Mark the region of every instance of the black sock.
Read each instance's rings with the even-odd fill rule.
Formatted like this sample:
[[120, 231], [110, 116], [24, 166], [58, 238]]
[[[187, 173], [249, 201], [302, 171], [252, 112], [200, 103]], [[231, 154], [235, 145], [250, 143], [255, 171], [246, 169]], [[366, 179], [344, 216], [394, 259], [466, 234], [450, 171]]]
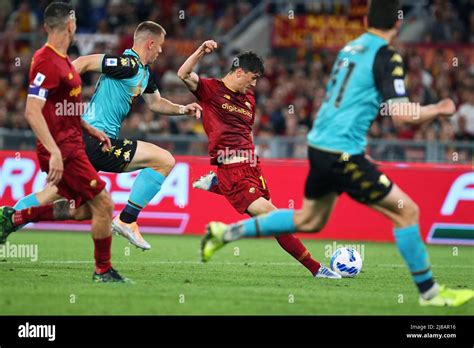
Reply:
[[420, 293], [423, 293], [429, 290], [434, 284], [434, 282], [433, 278], [428, 279], [420, 283], [416, 283], [416, 284], [418, 288]]
[[137, 222], [136, 221], [141, 210], [137, 209], [129, 204], [131, 203], [127, 204], [123, 210], [120, 215], [120, 219], [121, 221], [129, 224], [135, 222]]

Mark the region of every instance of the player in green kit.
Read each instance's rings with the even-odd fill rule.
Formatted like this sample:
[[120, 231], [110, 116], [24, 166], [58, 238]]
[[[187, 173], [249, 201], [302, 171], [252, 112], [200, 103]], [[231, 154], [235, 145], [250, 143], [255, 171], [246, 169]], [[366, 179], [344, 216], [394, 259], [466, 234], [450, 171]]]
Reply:
[[[370, 207], [393, 221], [396, 244], [411, 273], [420, 295], [419, 303], [426, 306], [458, 306], [470, 300], [474, 294], [472, 290], [456, 290], [448, 289], [434, 281], [426, 248], [420, 236], [419, 225], [419, 209], [409, 196], [373, 165], [364, 155], [367, 133], [382, 104], [387, 107], [396, 126], [407, 124], [420, 124], [434, 120], [437, 116], [446, 117], [454, 114], [455, 106], [452, 100], [446, 99], [432, 105], [422, 106], [410, 104], [405, 89], [402, 57], [388, 44], [397, 34], [400, 23], [398, 19], [399, 1], [371, 0], [369, 7], [367, 32], [346, 45], [339, 53], [326, 88], [326, 98], [318, 113], [316, 120], [308, 137], [310, 171], [307, 178], [302, 210], [278, 210], [228, 226], [218, 222], [211, 222], [207, 228], [207, 233], [202, 242], [202, 254], [208, 259], [219, 249], [229, 242], [247, 237], [280, 235], [285, 233], [306, 232], [318, 232], [324, 227], [330, 216], [339, 194], [345, 192], [353, 199]], [[403, 208], [398, 204], [403, 201]]]
[[[151, 143], [118, 138], [122, 123], [129, 112], [134, 99], [142, 96], [151, 110], [158, 113], [168, 115], [188, 115], [199, 119], [202, 108], [196, 103], [185, 105], [174, 104], [161, 96], [151, 75], [149, 66], [153, 63], [161, 52], [166, 32], [159, 24], [147, 21], [138, 25], [134, 35], [134, 46], [124, 51], [122, 55], [98, 54], [80, 57], [72, 63], [79, 73], [90, 71], [101, 72], [94, 95], [82, 118], [93, 127], [103, 132], [110, 138], [111, 146], [108, 151], [103, 151], [104, 144], [89, 135], [84, 134], [84, 141], [88, 158], [97, 171], [120, 173], [141, 170], [134, 182], [126, 207], [112, 222], [112, 231], [125, 237], [134, 245], [147, 251], [151, 246], [141, 236], [136, 220], [140, 212], [158, 193], [166, 177], [171, 171], [175, 163], [173, 156], [167, 151]], [[42, 192], [30, 194], [15, 204], [17, 210], [45, 204], [57, 200], [57, 187], [48, 185]]]

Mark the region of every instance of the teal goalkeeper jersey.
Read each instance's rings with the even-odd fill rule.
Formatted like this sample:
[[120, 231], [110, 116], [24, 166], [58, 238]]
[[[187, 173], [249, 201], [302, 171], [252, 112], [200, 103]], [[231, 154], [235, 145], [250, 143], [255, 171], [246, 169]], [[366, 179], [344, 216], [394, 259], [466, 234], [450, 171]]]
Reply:
[[374, 34], [367, 32], [346, 45], [339, 53], [326, 86], [326, 96], [307, 139], [308, 145], [319, 149], [356, 155], [364, 152], [367, 142], [366, 137], [371, 124], [377, 116], [383, 100], [389, 103], [395, 100], [407, 101], [404, 79], [404, 71], [402, 58], [384, 39]]
[[92, 126], [104, 132], [111, 138], [118, 138], [123, 121], [130, 111], [133, 101], [144, 93], [154, 93], [157, 89], [156, 85], [153, 79], [150, 75], [149, 67], [142, 64], [137, 53], [131, 49], [126, 49], [121, 56], [104, 55], [102, 62], [102, 74], [97, 82], [95, 91], [90, 103], [82, 117], [88, 123]]

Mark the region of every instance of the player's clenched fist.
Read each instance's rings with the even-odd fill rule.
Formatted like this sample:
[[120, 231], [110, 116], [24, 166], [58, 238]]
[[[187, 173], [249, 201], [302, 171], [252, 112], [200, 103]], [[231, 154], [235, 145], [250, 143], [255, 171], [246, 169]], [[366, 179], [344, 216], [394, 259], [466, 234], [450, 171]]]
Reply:
[[438, 111], [441, 116], [450, 116], [455, 113], [456, 109], [456, 107], [453, 100], [449, 98], [445, 98], [437, 103]]
[[209, 54], [213, 52], [218, 47], [217, 43], [213, 40], [207, 40], [200, 46], [201, 52], [204, 52], [205, 54]]
[[195, 103], [190, 103], [192, 104], [185, 105], [182, 110], [184, 114], [195, 117], [197, 119], [199, 119], [201, 116], [202, 108], [199, 104]]

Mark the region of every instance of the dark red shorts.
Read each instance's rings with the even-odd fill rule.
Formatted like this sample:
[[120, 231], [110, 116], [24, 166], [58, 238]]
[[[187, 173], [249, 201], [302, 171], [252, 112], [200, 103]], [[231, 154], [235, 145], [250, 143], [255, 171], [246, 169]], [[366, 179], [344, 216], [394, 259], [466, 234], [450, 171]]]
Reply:
[[[87, 201], [92, 199], [105, 189], [105, 182], [101, 179], [89, 160], [83, 148], [77, 148], [73, 151], [62, 151], [63, 156], [64, 170], [62, 178], [58, 185], [58, 194], [63, 197], [75, 201], [75, 207], [78, 207]], [[48, 173], [50, 154], [42, 151], [37, 151], [37, 154], [41, 170]]]
[[239, 213], [244, 214], [251, 203], [261, 197], [270, 200], [270, 193], [269, 191], [261, 170], [260, 164], [246, 163], [233, 163], [235, 164], [219, 165], [217, 171], [218, 184], [220, 192], [225, 196], [230, 203]]

